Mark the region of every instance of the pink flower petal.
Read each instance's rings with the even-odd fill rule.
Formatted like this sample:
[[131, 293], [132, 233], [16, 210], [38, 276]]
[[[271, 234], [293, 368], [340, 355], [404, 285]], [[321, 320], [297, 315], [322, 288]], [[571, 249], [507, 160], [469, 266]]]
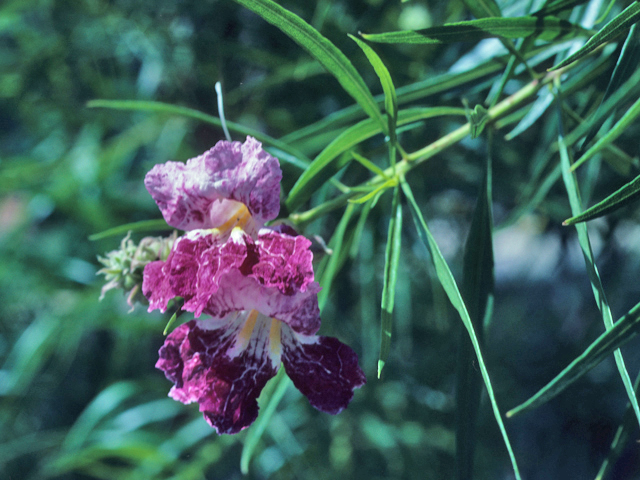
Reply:
[[287, 373], [295, 385], [309, 400], [312, 406], [326, 413], [337, 414], [347, 407], [353, 397], [353, 391], [366, 383], [365, 375], [359, 366], [357, 356], [351, 348], [332, 337], [298, 335], [290, 329], [282, 328], [282, 359]]
[[257, 399], [266, 382], [276, 374], [279, 367], [279, 355], [274, 355], [270, 345], [269, 329], [272, 321], [263, 317], [254, 317], [251, 331], [244, 330], [247, 312], [239, 312], [219, 321], [192, 321], [180, 326], [169, 335], [159, 353], [160, 357], [156, 364], [174, 384], [169, 394], [172, 398], [186, 404], [197, 402], [206, 420], [220, 434], [234, 434], [247, 427], [256, 419], [258, 412]]
[[302, 236], [293, 236], [266, 229], [261, 230], [256, 241], [239, 229], [234, 229], [225, 242], [224, 237], [212, 235], [204, 231], [192, 231], [176, 241], [167, 261], [148, 264], [144, 271], [143, 292], [150, 301], [149, 312], [157, 308], [165, 312], [168, 301], [177, 296], [183, 297], [185, 301], [183, 310], [194, 312], [198, 318], [203, 312], [219, 319], [231, 312], [243, 310], [256, 310], [269, 317], [277, 318], [287, 324], [297, 332], [308, 335], [314, 334], [321, 327], [317, 297], [320, 286], [313, 281], [312, 254], [309, 249], [311, 243]]
[[185, 230], [218, 228], [225, 224], [245, 206], [253, 218], [248, 230], [260, 228], [267, 221], [276, 218], [279, 211], [279, 194], [282, 175], [277, 159], [263, 150], [260, 142], [248, 136], [245, 143], [221, 141], [207, 152], [184, 163], [178, 162], [168, 162], [156, 165], [145, 177], [145, 185], [159, 207], [168, 224], [178, 229]]

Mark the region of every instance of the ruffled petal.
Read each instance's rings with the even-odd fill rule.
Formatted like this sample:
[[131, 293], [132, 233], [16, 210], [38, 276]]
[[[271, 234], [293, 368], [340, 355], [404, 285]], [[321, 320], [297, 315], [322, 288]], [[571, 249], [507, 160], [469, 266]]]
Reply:
[[256, 242], [246, 234], [244, 240], [247, 246], [247, 258], [240, 269], [230, 269], [223, 275], [224, 279], [220, 283], [221, 287], [214, 295], [210, 295], [206, 305], [201, 311], [215, 317], [225, 316], [230, 311], [255, 309], [267, 316], [279, 319], [298, 332], [307, 335], [312, 335], [318, 331], [321, 322], [317, 298], [320, 287], [313, 279], [312, 254], [309, 249], [311, 242], [302, 236], [293, 236], [267, 229], [261, 229]]
[[224, 275], [223, 283], [224, 287], [220, 288], [216, 294], [210, 297], [203, 312], [215, 317], [223, 316], [233, 311], [254, 309], [266, 316], [277, 318], [288, 325], [297, 332], [308, 335], [312, 335], [318, 331], [321, 321], [317, 298], [317, 292], [321, 289], [316, 282], [310, 284], [305, 292], [301, 292], [291, 295], [284, 295], [274, 288], [266, 287], [260, 284], [258, 280], [250, 276], [245, 276], [235, 269]]
[[267, 229], [261, 229], [256, 242], [258, 249], [258, 258], [252, 269], [252, 275], [264, 285], [276, 287], [283, 294], [290, 295], [298, 291], [304, 292], [314, 279], [314, 275], [312, 263], [313, 255], [310, 249], [311, 243], [308, 239], [301, 235], [294, 236]]
[[306, 396], [314, 407], [326, 413], [337, 414], [347, 407], [353, 397], [353, 390], [366, 384], [366, 378], [358, 363], [357, 355], [351, 348], [332, 337], [300, 335], [283, 325], [282, 332], [282, 359], [286, 372], [300, 392]]
[[276, 218], [279, 211], [279, 194], [282, 175], [278, 160], [263, 150], [260, 142], [248, 136], [245, 143], [221, 141], [207, 152], [184, 163], [178, 162], [168, 162], [156, 165], [145, 177], [145, 185], [156, 202], [168, 224], [178, 229], [185, 230], [218, 228], [227, 223], [235, 215], [242, 216], [243, 206], [247, 208], [252, 218], [251, 224], [245, 230], [259, 229], [267, 221]]
[[198, 318], [203, 312], [215, 318], [223, 317], [231, 312], [243, 310], [256, 310], [269, 317], [278, 318], [299, 333], [311, 335], [317, 332], [321, 323], [317, 297], [320, 287], [313, 279], [312, 254], [309, 249], [311, 242], [302, 236], [293, 236], [263, 228], [255, 241], [240, 229], [234, 229], [226, 240], [221, 236], [211, 234], [207, 231], [191, 231], [176, 241], [167, 261], [148, 264], [144, 271], [143, 292], [149, 300], [149, 312], [155, 309], [166, 310], [168, 301], [177, 296], [184, 297], [183, 309], [192, 312]]
[[168, 395], [174, 399], [186, 404], [197, 402], [207, 422], [221, 434], [234, 434], [250, 425], [258, 415], [257, 399], [266, 382], [276, 374], [280, 363], [280, 341], [271, 348], [272, 320], [258, 315], [257, 312], [237, 312], [223, 319], [199, 321], [191, 321], [178, 327], [168, 336], [159, 352], [160, 357], [156, 365], [174, 385]]

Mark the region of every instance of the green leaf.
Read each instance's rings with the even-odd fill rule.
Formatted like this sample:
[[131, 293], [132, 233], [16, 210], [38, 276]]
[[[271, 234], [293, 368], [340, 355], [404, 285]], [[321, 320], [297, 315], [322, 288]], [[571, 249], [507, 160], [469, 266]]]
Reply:
[[[582, 250], [587, 271], [596, 303], [601, 313], [605, 327], [608, 331], [614, 326], [611, 312], [595, 262], [589, 238], [586, 224], [577, 224], [578, 241]], [[582, 211], [582, 203], [580, 197], [580, 192], [575, 174], [571, 170], [571, 164], [568, 150], [564, 142], [563, 132], [559, 130], [558, 140], [563, 180], [568, 194], [572, 213], [576, 215]], [[615, 350], [614, 356], [619, 373], [630, 401], [634, 408], [639, 423], [640, 425], [640, 408], [626, 367], [620, 350]], [[558, 100], [558, 112], [560, 112], [560, 105]], [[559, 123], [560, 129], [563, 124]]]
[[547, 1], [543, 7], [531, 15], [542, 16], [555, 15], [565, 10], [571, 9], [575, 6], [586, 3], [591, 0], [554, 0], [550, 1]]
[[430, 232], [426, 223], [414, 198], [410, 187], [402, 177], [401, 185], [408, 202], [413, 219], [419, 236], [429, 251], [439, 280], [453, 306], [458, 312], [469, 335], [487, 391], [494, 415], [510, 458], [516, 479], [520, 480], [520, 475], [516, 460], [498, 407], [491, 382], [481, 351], [477, 336], [472, 322], [454, 278], [435, 240]]
[[[453, 73], [447, 73], [431, 77], [396, 89], [397, 98], [400, 105], [419, 100], [441, 93], [450, 92], [461, 87], [479, 83], [484, 78], [504, 69], [504, 65], [510, 55], [491, 59], [480, 65], [463, 72]], [[282, 142], [294, 144], [311, 141], [324, 132], [338, 129], [342, 125], [362, 118], [362, 111], [357, 105], [353, 105], [333, 113], [314, 123], [281, 137]], [[555, 52], [547, 46], [536, 48], [525, 54], [525, 58], [531, 59], [530, 65], [534, 66], [548, 59]], [[383, 94], [374, 97], [380, 105], [384, 100]]]
[[[631, 403], [627, 403], [623, 418], [615, 434], [611, 444], [609, 453], [603, 462], [599, 471], [594, 480], [602, 480], [610, 478], [611, 471], [627, 446], [632, 434], [635, 434], [637, 427], [637, 423]], [[640, 385], [640, 373], [634, 383], [634, 389], [638, 394], [638, 389]]]
[[[144, 111], [183, 116], [221, 127], [221, 122], [219, 118], [194, 109], [153, 101], [117, 100], [108, 100], [98, 99], [87, 102], [87, 108], [106, 108], [119, 110]], [[262, 143], [273, 146], [293, 156], [307, 164], [311, 162], [303, 153], [283, 142], [273, 138], [261, 132], [227, 120], [226, 123], [229, 130], [244, 135], [249, 135], [255, 138]]]
[[570, 385], [630, 340], [636, 336], [640, 327], [640, 302], [624, 316], [613, 324], [612, 328], [603, 333], [579, 356], [572, 361], [565, 369], [527, 401], [507, 412], [507, 417], [511, 417], [522, 412], [533, 409], [547, 402], [559, 394]]
[[383, 170], [368, 159], [361, 155], [356, 152], [351, 152], [352, 157], [362, 165], [373, 173], [380, 176], [385, 179], [389, 179]]
[[[492, 238], [493, 221], [491, 207], [491, 157], [487, 156], [485, 170], [469, 233], [465, 245], [462, 293], [480, 345], [483, 343], [483, 329], [490, 319], [494, 282], [494, 260]], [[473, 347], [466, 332], [461, 331], [459, 342], [458, 356], [456, 402], [456, 460], [457, 476], [460, 480], [473, 478], [473, 462], [476, 438], [475, 433], [481, 393], [481, 378], [475, 366]]]
[[385, 109], [387, 114], [388, 124], [388, 133], [390, 137], [391, 144], [395, 146], [396, 140], [396, 126], [398, 109], [398, 105], [395, 88], [391, 77], [389, 71], [375, 51], [365, 43], [352, 35], [348, 36], [354, 40], [363, 51], [371, 64], [380, 80], [383, 89], [385, 101]]
[[398, 183], [396, 179], [392, 178], [385, 181], [385, 182], [380, 185], [374, 188], [369, 192], [362, 196], [353, 199], [349, 199], [349, 203], [354, 203], [361, 204], [366, 202], [382, 193], [389, 188], [396, 187]]
[[156, 219], [152, 220], [147, 220], [130, 223], [111, 228], [110, 229], [88, 236], [89, 240], [94, 241], [99, 240], [113, 236], [121, 236], [127, 234], [129, 231], [134, 232], [141, 232], [165, 230], [170, 230], [174, 228], [168, 225], [164, 219]]
[[471, 12], [476, 18], [493, 17], [501, 17], [502, 15], [501, 11], [495, 0], [463, 0], [463, 2]]
[[564, 221], [562, 225], [571, 225], [601, 217], [614, 211], [632, 202], [637, 196], [640, 191], [640, 175], [630, 182], [626, 184], [615, 192], [583, 212]]
[[244, 441], [240, 463], [242, 475], [247, 475], [249, 471], [249, 465], [254, 452], [259, 442], [284, 395], [292, 383], [281, 366], [275, 379], [276, 385], [269, 399], [267, 406], [262, 409], [256, 421], [248, 431], [247, 435]]
[[298, 16], [270, 0], [234, 0], [239, 4], [259, 15], [266, 21], [277, 27], [307, 51], [310, 55], [321, 63], [338, 81], [341, 85], [353, 98], [371, 118], [380, 123], [381, 127], [386, 131], [386, 125], [376, 102], [362, 78], [346, 56], [332, 43], [314, 28]]
[[163, 335], [167, 335], [170, 329], [177, 319], [178, 313], [178, 311], [175, 311], [167, 323], [164, 330], [163, 331]]
[[558, 64], [548, 70], [551, 71], [562, 68], [578, 60], [592, 52], [601, 45], [608, 42], [626, 31], [635, 23], [640, 19], [640, 3], [635, 1], [627, 8], [608, 23], [587, 41], [584, 46]]
[[330, 293], [334, 278], [341, 267], [343, 261], [347, 256], [343, 253], [349, 251], [350, 244], [346, 239], [347, 228], [357, 207], [360, 208], [355, 204], [348, 204], [342, 217], [329, 242], [329, 246], [333, 253], [324, 258], [316, 272], [316, 277], [320, 278], [320, 284], [322, 288], [318, 295], [318, 302], [320, 311], [322, 311]]
[[436, 44], [460, 42], [473, 42], [481, 39], [498, 37], [511, 38], [521, 38], [533, 35], [542, 40], [552, 40], [561, 36], [582, 34], [586, 31], [582, 27], [554, 17], [546, 17], [542, 18], [529, 16], [511, 18], [495, 17], [460, 22], [414, 31], [401, 31], [376, 34], [361, 34], [366, 40], [383, 43], [424, 44]]
[[627, 128], [640, 114], [640, 99], [638, 99], [611, 129], [603, 136], [576, 161], [572, 168], [574, 170], [610, 144], [627, 130]]
[[[619, 371], [637, 418], [640, 418], [640, 413], [634, 391], [620, 352], [618, 348], [636, 333], [633, 330], [640, 311], [640, 304], [635, 307], [624, 317], [613, 325], [611, 314], [593, 257], [585, 224], [577, 225], [578, 237], [583, 253], [596, 302], [602, 314], [605, 325], [607, 331], [588, 347], [586, 351], [578, 357], [556, 377], [526, 402], [508, 412], [506, 416], [511, 416], [528, 409], [534, 408], [550, 400], [612, 352], [614, 353]], [[569, 157], [562, 135], [559, 136], [562, 170], [563, 177], [573, 211], [579, 211], [581, 205], [575, 175], [570, 172]]]
[[488, 119], [488, 110], [479, 104], [474, 107], [473, 111], [470, 110], [467, 114], [467, 117], [470, 124], [470, 135], [472, 139], [477, 138], [483, 131], [485, 126]]
[[103, 389], [86, 407], [69, 430], [67, 435], [61, 446], [62, 450], [71, 450], [75, 451], [85, 443], [96, 426], [115, 411], [125, 401], [140, 391], [133, 382], [126, 382], [122, 381], [111, 385]]
[[385, 254], [385, 261], [383, 287], [381, 306], [380, 352], [378, 363], [378, 378], [380, 378], [384, 366], [389, 354], [392, 332], [392, 323], [397, 277], [401, 246], [402, 215], [402, 211], [400, 199], [400, 189], [397, 185], [394, 189], [391, 213], [388, 230], [387, 242]]
[[516, 127], [513, 128], [509, 133], [505, 135], [505, 140], [510, 141], [525, 131], [535, 123], [547, 110], [552, 103], [554, 98], [552, 92], [547, 89], [540, 90], [540, 92], [538, 97], [534, 103], [529, 109], [526, 114], [521, 120]]
[[[617, 61], [606, 90], [598, 107], [596, 114], [603, 104], [614, 92], [620, 88], [624, 81], [628, 79], [632, 72], [637, 69], [640, 58], [640, 30], [636, 22], [630, 29]], [[604, 122], [604, 117], [600, 120], [592, 123], [591, 127], [587, 133], [581, 147], [581, 151], [584, 151], [591, 141], [594, 138]]]
[[[289, 211], [293, 211], [303, 203], [332, 176], [345, 166], [349, 158], [338, 162], [334, 161], [343, 153], [361, 142], [383, 132], [379, 124], [371, 119], [366, 119], [349, 128], [342, 133], [321, 152], [299, 178], [287, 197], [286, 204]], [[437, 107], [433, 108], [412, 108], [399, 111], [398, 125], [403, 125], [428, 118], [441, 115], [464, 115], [464, 110], [459, 108], [445, 107]]]
[[[595, 125], [604, 121], [604, 119], [620, 105], [630, 99], [635, 100], [640, 92], [640, 67], [604, 102], [600, 105], [596, 112], [591, 115], [580, 124], [569, 134], [565, 138], [566, 145], [572, 145], [582, 137], [587, 134], [590, 129]], [[591, 67], [589, 70], [593, 70]]]

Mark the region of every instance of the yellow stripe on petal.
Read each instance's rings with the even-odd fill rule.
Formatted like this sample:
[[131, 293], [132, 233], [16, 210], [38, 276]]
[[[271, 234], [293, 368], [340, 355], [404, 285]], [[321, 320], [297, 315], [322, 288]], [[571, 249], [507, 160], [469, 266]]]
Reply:
[[251, 310], [248, 315], [244, 325], [241, 330], [238, 334], [236, 338], [236, 344], [233, 349], [241, 351], [247, 348], [251, 339], [253, 331], [255, 327], [259, 312], [255, 310]]
[[238, 208], [232, 213], [227, 221], [223, 224], [217, 227], [220, 231], [225, 232], [232, 230], [235, 227], [239, 227], [243, 229], [251, 218], [251, 215], [246, 205], [238, 202]]
[[282, 322], [272, 317], [271, 322], [269, 340], [270, 352], [275, 364], [279, 364], [282, 350], [281, 335], [281, 326]]

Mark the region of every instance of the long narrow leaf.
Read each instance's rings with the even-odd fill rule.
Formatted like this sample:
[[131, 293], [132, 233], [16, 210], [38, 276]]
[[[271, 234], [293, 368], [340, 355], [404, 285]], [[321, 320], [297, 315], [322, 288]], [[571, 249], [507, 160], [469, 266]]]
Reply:
[[640, 175], [609, 196], [578, 215], [572, 217], [564, 221], [562, 225], [571, 225], [601, 217], [614, 211], [628, 204], [637, 198], [640, 188]]
[[408, 202], [413, 219], [419, 236], [429, 251], [439, 280], [453, 306], [458, 312], [468, 333], [477, 358], [482, 377], [484, 381], [495, 418], [501, 433], [511, 461], [516, 479], [520, 480], [520, 475], [516, 460], [506, 431], [494, 393], [490, 378], [483, 358], [473, 324], [454, 278], [441, 252], [426, 223], [414, 198], [410, 187], [402, 177], [401, 185]]
[[320, 284], [323, 288], [318, 295], [318, 302], [320, 311], [322, 311], [330, 293], [334, 278], [342, 265], [341, 260], [345, 258], [344, 251], [348, 252], [350, 248], [350, 243], [346, 238], [346, 232], [352, 217], [356, 210], [356, 204], [348, 204], [344, 213], [329, 242], [329, 246], [332, 250], [332, 254], [324, 258], [316, 272], [316, 276], [320, 278]]
[[140, 232], [164, 230], [170, 230], [174, 227], [169, 227], [164, 219], [156, 219], [152, 220], [147, 220], [130, 223], [118, 226], [89, 236], [89, 240], [95, 241], [114, 236], [120, 236], [125, 234], [130, 231], [135, 232]]
[[553, 101], [553, 94], [547, 89], [541, 90], [537, 99], [516, 127], [509, 132], [505, 137], [506, 140], [511, 140], [513, 139], [525, 131], [535, 123], [547, 110]]
[[332, 43], [314, 28], [298, 16], [270, 0], [234, 0], [239, 4], [259, 15], [266, 21], [277, 27], [307, 51], [310, 55], [321, 63], [338, 81], [341, 85], [354, 99], [371, 118], [380, 123], [383, 129], [387, 128], [377, 104], [363, 79], [346, 56]]
[[536, 16], [541, 16], [554, 15], [563, 11], [574, 7], [581, 4], [586, 3], [591, 0], [554, 0], [546, 2], [544, 6], [534, 13], [532, 14]]
[[[616, 66], [612, 74], [598, 109], [602, 108], [602, 105], [628, 78], [633, 71], [637, 69], [640, 58], [640, 30], [636, 22], [630, 29], [617, 61]], [[594, 138], [604, 122], [604, 117], [602, 120], [593, 123], [590, 129], [587, 133], [581, 147], [581, 151], [585, 150], [593, 138]]]
[[[475, 84], [495, 73], [504, 69], [504, 64], [510, 56], [493, 58], [482, 64], [462, 72], [448, 73], [428, 78], [396, 89], [398, 104], [401, 105], [441, 93], [447, 92], [466, 86]], [[314, 123], [281, 137], [282, 142], [294, 144], [314, 138], [323, 132], [333, 130], [345, 124], [362, 118], [362, 111], [356, 104], [329, 115]], [[555, 49], [548, 46], [543, 46], [526, 53], [525, 58], [530, 60], [530, 65], [534, 66], [546, 60], [553, 54]], [[379, 104], [383, 103], [384, 95], [378, 95], [374, 97]]]
[[378, 378], [380, 378], [389, 353], [392, 333], [392, 323], [396, 285], [401, 246], [402, 212], [400, 198], [400, 189], [397, 185], [394, 190], [390, 220], [389, 224], [385, 257], [385, 262], [381, 310], [380, 353], [378, 363]]
[[367, 40], [380, 43], [425, 44], [438, 44], [460, 42], [474, 42], [482, 39], [499, 37], [508, 38], [523, 38], [533, 35], [542, 40], [552, 40], [558, 37], [585, 33], [584, 29], [567, 21], [552, 17], [543, 17], [526, 16], [513, 18], [493, 17], [447, 24], [422, 30], [389, 32], [378, 34], [360, 34]]
[[572, 168], [574, 169], [581, 165], [610, 144], [627, 130], [627, 128], [640, 114], [640, 99], [638, 99], [611, 129], [602, 137], [588, 150], [579, 159]]
[[495, 0], [463, 0], [463, 2], [471, 12], [476, 18], [493, 17], [501, 17], [502, 15], [500, 8], [497, 4]]
[[[604, 480], [611, 477], [609, 475], [619, 457], [621, 456], [631, 435], [637, 430], [637, 423], [632, 405], [628, 403], [622, 420], [615, 434], [611, 444], [609, 453], [603, 462], [599, 471], [594, 480]], [[637, 394], [640, 384], [640, 373], [634, 383], [634, 388]]]
[[[494, 282], [494, 259], [492, 241], [492, 232], [493, 224], [491, 206], [491, 157], [487, 156], [484, 176], [475, 209], [468, 237], [465, 244], [462, 293], [480, 345], [483, 343], [483, 330], [491, 312]], [[456, 403], [456, 458], [457, 478], [461, 480], [472, 478], [475, 443], [476, 420], [480, 403], [481, 387], [481, 378], [475, 366], [473, 347], [466, 332], [462, 331], [460, 337], [458, 355]]]
[[525, 402], [507, 412], [507, 418], [535, 408], [547, 402], [556, 396], [619, 348], [636, 336], [640, 327], [640, 302], [623, 317], [614, 323], [613, 327], [600, 335], [581, 355], [576, 358], [559, 374], [533, 396]]
[[[88, 102], [86, 107], [93, 108], [106, 108], [120, 110], [146, 111], [159, 113], [163, 113], [182, 116], [198, 120], [221, 127], [221, 122], [219, 118], [191, 108], [153, 101], [121, 100], [109, 100], [97, 99]], [[292, 155], [307, 164], [311, 162], [303, 153], [283, 142], [273, 138], [261, 132], [227, 120], [225, 121], [229, 130], [244, 135], [249, 135], [266, 144], [271, 145], [279, 149]]]
[[[303, 203], [321, 186], [346, 164], [335, 161], [339, 155], [365, 140], [383, 132], [379, 124], [371, 119], [366, 119], [344, 131], [319, 154], [308, 168], [300, 177], [289, 193], [286, 202], [288, 210], [293, 211]], [[434, 108], [416, 108], [406, 109], [399, 112], [397, 125], [402, 125], [441, 115], [464, 115], [464, 109], [448, 107], [438, 107]]]
[[558, 64], [552, 67], [549, 71], [560, 69], [574, 62], [587, 55], [603, 44], [613, 39], [626, 31], [635, 23], [640, 19], [640, 3], [635, 1], [627, 8], [608, 23], [587, 41], [584, 46]]
[[613, 110], [628, 99], [636, 99], [640, 90], [640, 68], [638, 68], [606, 101], [599, 106], [598, 110], [578, 126], [565, 137], [565, 141], [568, 146], [572, 145], [585, 135], [586, 135], [593, 125], [603, 121]]
[[249, 431], [244, 441], [240, 462], [241, 472], [246, 476], [249, 471], [249, 465], [254, 452], [258, 444], [277, 408], [288, 388], [293, 384], [282, 368], [280, 368], [275, 381], [277, 382], [265, 408], [260, 413], [255, 423]]
[[378, 55], [369, 45], [352, 35], [349, 35], [358, 45], [364, 52], [380, 80], [383, 89], [385, 101], [384, 102], [388, 120], [388, 132], [391, 140], [391, 144], [395, 146], [396, 140], [396, 126], [398, 110], [398, 103], [395, 88], [390, 73]]
[[[613, 328], [612, 315], [593, 255], [586, 224], [582, 223], [575, 225], [579, 243], [582, 250], [587, 271], [596, 303], [601, 313], [606, 330]], [[572, 213], [576, 215], [582, 211], [582, 203], [580, 197], [580, 192], [575, 174], [572, 172], [568, 150], [564, 142], [562, 131], [562, 123], [559, 122], [559, 130], [558, 140], [563, 180], [568, 194]], [[640, 422], [640, 409], [621, 351], [616, 349], [614, 356], [619, 373], [630, 401], [634, 408], [639, 424]]]

